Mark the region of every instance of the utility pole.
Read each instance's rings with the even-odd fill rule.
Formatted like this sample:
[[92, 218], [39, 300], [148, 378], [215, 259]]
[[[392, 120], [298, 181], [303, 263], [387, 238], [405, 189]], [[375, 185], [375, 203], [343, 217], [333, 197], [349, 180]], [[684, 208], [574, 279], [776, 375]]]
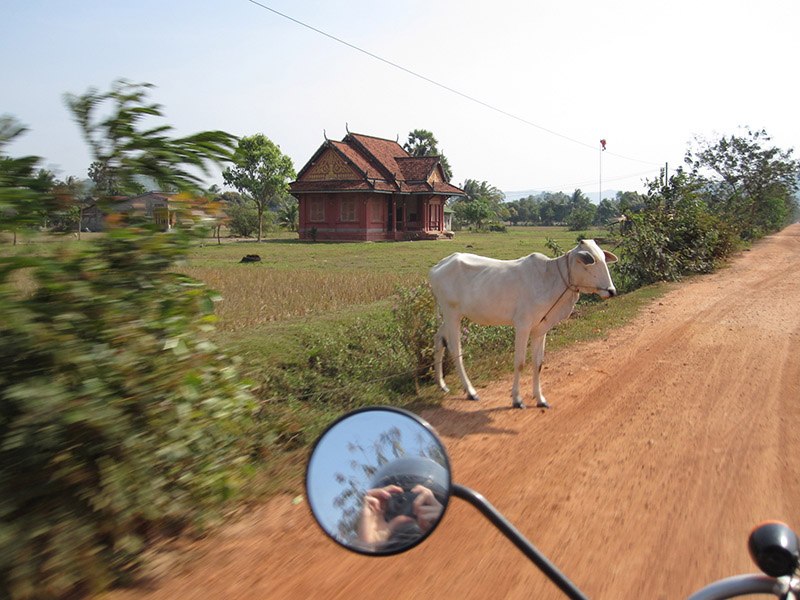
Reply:
[[599, 187], [598, 206], [602, 201], [602, 154], [606, 147], [606, 140], [601, 138], [600, 142], [599, 157]]
[[598, 206], [602, 201], [602, 147], [599, 153], [599, 187]]

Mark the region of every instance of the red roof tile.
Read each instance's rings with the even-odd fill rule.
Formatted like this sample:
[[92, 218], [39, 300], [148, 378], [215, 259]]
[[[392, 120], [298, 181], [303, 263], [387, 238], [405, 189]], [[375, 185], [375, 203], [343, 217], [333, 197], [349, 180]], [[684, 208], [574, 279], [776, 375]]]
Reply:
[[[464, 195], [463, 190], [443, 181], [443, 174], [438, 157], [412, 157], [395, 141], [359, 134], [350, 133], [340, 142], [327, 140], [300, 171], [297, 180], [290, 184], [290, 192], [297, 193], [336, 191], [374, 191], [455, 195]], [[357, 180], [331, 179], [322, 181], [318, 178], [320, 171], [316, 173], [317, 177], [310, 176], [306, 180], [306, 175], [320, 157], [331, 148], [340, 158], [335, 160], [341, 164], [341, 159], [355, 169], [362, 178]], [[431, 177], [438, 168], [440, 177]], [[341, 169], [336, 175], [342, 177]], [[323, 176], [329, 173], [323, 172]]]
[[439, 161], [439, 157], [407, 157], [397, 158], [396, 161], [402, 174], [404, 179], [408, 181], [427, 181]]

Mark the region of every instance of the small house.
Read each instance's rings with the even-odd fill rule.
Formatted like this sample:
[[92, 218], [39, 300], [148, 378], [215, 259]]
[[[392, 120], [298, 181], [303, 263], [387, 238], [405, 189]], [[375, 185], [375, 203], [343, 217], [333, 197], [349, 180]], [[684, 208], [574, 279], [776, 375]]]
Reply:
[[449, 197], [465, 195], [464, 191], [447, 182], [439, 156], [412, 157], [395, 141], [349, 132], [341, 142], [327, 139], [299, 172], [296, 180], [290, 184], [290, 193], [299, 201], [299, 237], [306, 240], [361, 241], [435, 239], [452, 236], [446, 226], [445, 203]]
[[171, 229], [175, 224], [175, 211], [170, 205], [170, 200], [176, 194], [157, 191], [150, 191], [139, 195], [120, 199], [109, 206], [108, 213], [114, 215], [127, 215], [143, 217], [154, 222], [165, 230]]

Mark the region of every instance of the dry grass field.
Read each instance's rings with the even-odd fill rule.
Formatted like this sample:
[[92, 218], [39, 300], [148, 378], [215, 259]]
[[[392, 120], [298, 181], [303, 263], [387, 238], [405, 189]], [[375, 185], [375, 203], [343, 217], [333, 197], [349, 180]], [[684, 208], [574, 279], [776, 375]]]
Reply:
[[[214, 239], [195, 247], [179, 270], [201, 281], [220, 294], [221, 300], [217, 305], [218, 329], [223, 332], [247, 330], [275, 322], [335, 313], [391, 298], [400, 286], [411, 286], [425, 281], [428, 269], [442, 258], [453, 252], [472, 252], [503, 259], [516, 258], [534, 252], [551, 254], [546, 245], [547, 239], [554, 239], [565, 251], [575, 245], [578, 234], [562, 227], [510, 228], [507, 234], [459, 232], [453, 240], [383, 243], [311, 243], [298, 241], [294, 234], [278, 234], [261, 243], [242, 241], [217, 243]], [[238, 263], [246, 254], [258, 254], [262, 260], [255, 263]], [[589, 231], [588, 236], [602, 236], [602, 231]]]

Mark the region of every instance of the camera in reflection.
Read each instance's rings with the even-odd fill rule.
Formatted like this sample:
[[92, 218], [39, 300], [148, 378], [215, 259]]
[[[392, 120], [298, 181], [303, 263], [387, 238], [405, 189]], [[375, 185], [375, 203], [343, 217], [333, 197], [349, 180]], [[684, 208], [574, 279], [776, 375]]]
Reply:
[[388, 522], [400, 515], [415, 518], [413, 510], [413, 502], [419, 494], [409, 491], [404, 491], [401, 493], [396, 493], [392, 494], [387, 503], [384, 515], [385, 520]]

